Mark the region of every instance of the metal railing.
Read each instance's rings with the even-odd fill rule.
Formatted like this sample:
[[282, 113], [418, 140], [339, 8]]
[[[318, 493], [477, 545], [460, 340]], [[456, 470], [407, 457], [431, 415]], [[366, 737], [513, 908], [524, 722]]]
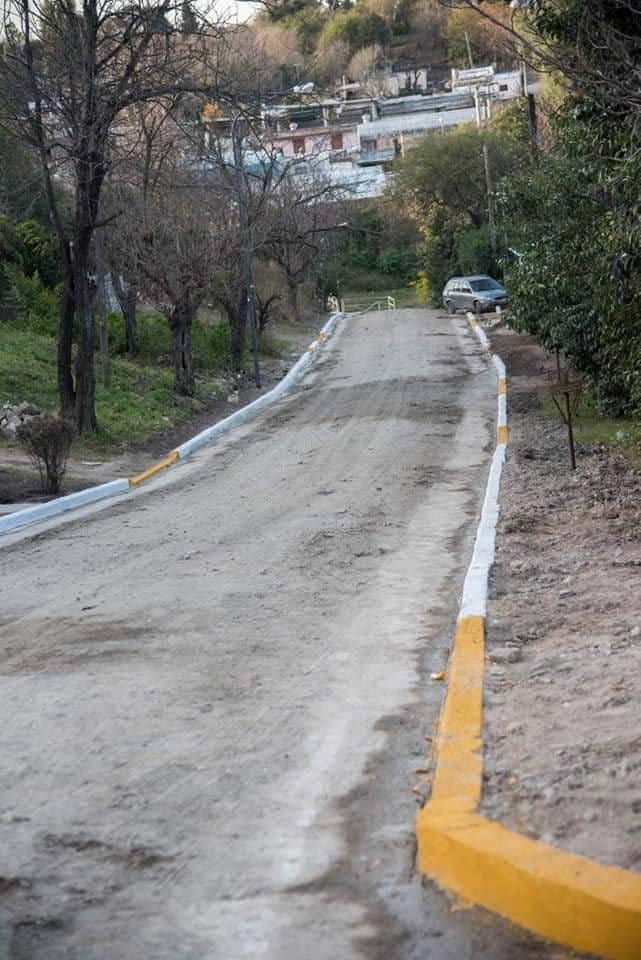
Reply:
[[378, 299], [370, 303], [370, 302], [353, 298], [342, 298], [340, 301], [340, 308], [342, 312], [349, 313], [364, 313], [373, 311], [392, 310], [396, 308], [396, 302], [394, 297], [388, 296], [384, 298]]

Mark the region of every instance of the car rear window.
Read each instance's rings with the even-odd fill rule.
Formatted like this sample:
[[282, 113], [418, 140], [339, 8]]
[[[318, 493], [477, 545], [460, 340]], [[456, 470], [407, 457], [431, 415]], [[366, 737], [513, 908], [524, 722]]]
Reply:
[[471, 286], [473, 290], [478, 291], [501, 289], [501, 286], [497, 282], [490, 278], [482, 279], [471, 281]]

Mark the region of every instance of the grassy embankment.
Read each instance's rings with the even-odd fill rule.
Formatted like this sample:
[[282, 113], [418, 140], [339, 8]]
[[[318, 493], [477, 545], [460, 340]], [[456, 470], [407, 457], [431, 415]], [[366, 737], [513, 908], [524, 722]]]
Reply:
[[[192, 418], [209, 398], [226, 395], [230, 365], [229, 338], [226, 325], [196, 322], [193, 330], [196, 395], [192, 398], [181, 398], [174, 395], [170, 334], [166, 320], [154, 314], [142, 314], [139, 319], [139, 351], [135, 359], [128, 359], [124, 354], [122, 323], [114, 316], [110, 321], [110, 339], [112, 382], [109, 388], [103, 386], [99, 358], [96, 354], [96, 404], [99, 429], [96, 437], [82, 437], [75, 445], [76, 453], [114, 453], [128, 443], [138, 442], [181, 421]], [[28, 401], [43, 409], [53, 411], [57, 409], [56, 362], [55, 338], [11, 322], [2, 322], [0, 328], [0, 404]], [[261, 345], [264, 354], [274, 355], [282, 346], [272, 338], [266, 337]]]

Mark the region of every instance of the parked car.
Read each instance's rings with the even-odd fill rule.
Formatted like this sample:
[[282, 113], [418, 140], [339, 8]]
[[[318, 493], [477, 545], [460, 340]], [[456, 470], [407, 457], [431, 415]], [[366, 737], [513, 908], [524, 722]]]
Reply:
[[471, 310], [477, 313], [493, 310], [498, 306], [503, 307], [507, 304], [507, 294], [504, 288], [497, 281], [486, 275], [478, 275], [463, 277], [455, 277], [449, 280], [442, 293], [443, 305], [451, 315], [458, 310]]

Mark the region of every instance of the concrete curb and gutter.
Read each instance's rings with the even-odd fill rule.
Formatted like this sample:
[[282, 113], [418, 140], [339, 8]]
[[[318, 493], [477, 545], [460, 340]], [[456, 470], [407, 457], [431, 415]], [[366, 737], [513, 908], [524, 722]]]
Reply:
[[203, 431], [179, 446], [160, 461], [136, 476], [116, 480], [86, 489], [0, 517], [0, 536], [79, 508], [135, 490], [144, 482], [189, 456], [197, 450], [250, 419], [267, 406], [282, 398], [300, 381], [311, 365], [319, 349], [333, 333], [339, 320], [345, 316], [342, 312], [332, 315], [317, 337], [279, 383], [269, 391], [224, 419]]
[[[482, 785], [482, 715], [485, 628], [488, 578], [494, 558], [499, 486], [508, 438], [505, 367], [499, 357], [492, 357], [498, 376], [497, 440], [472, 558], [466, 577], [447, 676], [448, 690], [441, 714], [435, 744], [435, 769], [430, 800], [417, 816], [418, 869], [444, 888], [542, 936], [578, 950], [616, 960], [639, 960], [641, 956], [641, 875], [614, 867], [609, 867], [518, 834], [478, 814]], [[467, 316], [483, 347], [491, 354], [489, 340], [472, 315]]]

